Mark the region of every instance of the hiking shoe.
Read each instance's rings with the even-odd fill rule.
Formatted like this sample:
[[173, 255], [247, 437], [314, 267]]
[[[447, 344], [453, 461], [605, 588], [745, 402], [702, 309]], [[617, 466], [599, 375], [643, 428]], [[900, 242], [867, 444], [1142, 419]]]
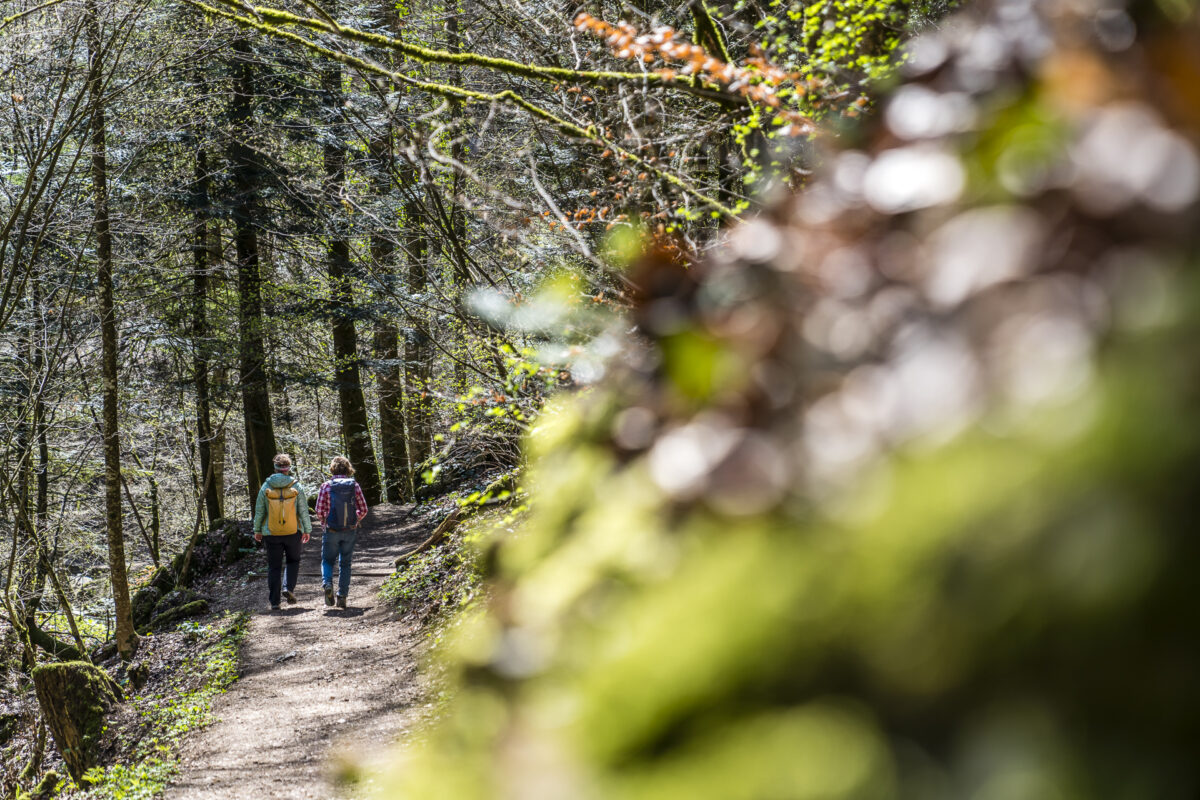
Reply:
[[334, 591], [332, 586], [324, 586], [324, 599], [326, 607], [332, 607], [334, 604]]
[[272, 603], [270, 607], [272, 611], [279, 611], [280, 609], [280, 604], [276, 603]]
[[347, 601], [346, 596], [342, 595], [338, 595], [336, 599], [336, 606], [340, 609], [347, 609]]
[[293, 592], [289, 590], [284, 590], [282, 593], [284, 599], [290, 604], [295, 604], [297, 600]]

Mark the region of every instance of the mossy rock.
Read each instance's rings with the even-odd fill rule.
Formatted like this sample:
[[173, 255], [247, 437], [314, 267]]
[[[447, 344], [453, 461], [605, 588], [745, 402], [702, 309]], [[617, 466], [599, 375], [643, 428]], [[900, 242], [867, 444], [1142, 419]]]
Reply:
[[93, 662], [99, 663], [108, 661], [117, 655], [116, 639], [110, 639], [91, 650], [89, 655]]
[[104, 671], [82, 660], [42, 665], [34, 669], [32, 675], [40, 708], [71, 776], [78, 782], [94, 762], [98, 743], [102, 734], [104, 717], [113, 706], [124, 699], [118, 684]]
[[154, 616], [151, 622], [151, 628], [160, 628], [185, 618], [208, 612], [208, 601], [201, 598], [167, 610]]
[[152, 617], [156, 617], [170, 610], [193, 602], [200, 597], [194, 590], [183, 588], [177, 588], [161, 597], [154, 606]]
[[19, 725], [21, 714], [10, 712], [0, 714], [0, 745], [7, 744], [15, 734]]
[[145, 627], [155, 613], [156, 607], [163, 597], [164, 592], [154, 585], [148, 585], [135, 592], [131, 600], [131, 610], [134, 627], [140, 630]]
[[252, 549], [254, 545], [251, 523], [247, 521], [224, 520], [221, 525], [212, 528], [199, 538], [193, 550], [189, 573], [191, 580], [211, 574], [226, 564], [234, 562], [244, 555], [244, 551]]
[[150, 669], [148, 662], [141, 661], [129, 666], [126, 672], [130, 685], [135, 692], [141, 690], [149, 679]]
[[25, 793], [19, 786], [12, 800], [49, 800], [55, 796], [58, 785], [62, 778], [56, 770], [49, 770], [30, 791]]
[[32, 800], [48, 800], [53, 797], [59, 783], [62, 779], [56, 770], [49, 770], [41, 779], [32, 790], [28, 797]]
[[243, 550], [253, 548], [254, 544], [252, 530], [247, 523], [228, 520], [224, 528], [225, 539], [221, 554], [221, 560], [227, 565], [235, 562], [243, 556]]
[[147, 586], [155, 588], [164, 595], [171, 591], [176, 585], [177, 572], [168, 566], [162, 566], [155, 570], [152, 574]]

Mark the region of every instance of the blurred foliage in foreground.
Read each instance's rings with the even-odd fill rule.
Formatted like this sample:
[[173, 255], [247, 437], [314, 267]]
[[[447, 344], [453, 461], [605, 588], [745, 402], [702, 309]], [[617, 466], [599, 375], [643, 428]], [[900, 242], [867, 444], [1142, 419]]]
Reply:
[[688, 269], [652, 252], [634, 273], [637, 330], [597, 386], [545, 413], [531, 440], [533, 509], [526, 527], [491, 553], [494, 600], [458, 646], [461, 687], [438, 728], [399, 764], [390, 789], [399, 797], [640, 798], [1195, 798], [1200, 787], [1200, 684], [1195, 679], [1200, 632], [1193, 574], [1200, 546], [1191, 514], [1199, 489], [1200, 283], [1196, 279], [1200, 38], [1187, 8], [1147, 6], [1009, 0], [976, 4], [912, 46], [904, 80], [852, 149], [829, 154], [825, 174], [770, 215], [730, 232], [728, 247]]

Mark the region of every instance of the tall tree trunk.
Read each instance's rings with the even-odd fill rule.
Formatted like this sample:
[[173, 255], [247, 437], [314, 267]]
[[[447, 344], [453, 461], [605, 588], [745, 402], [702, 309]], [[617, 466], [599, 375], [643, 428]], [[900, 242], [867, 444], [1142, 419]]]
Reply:
[[[389, 502], [402, 504], [413, 497], [412, 472], [409, 462], [405, 425], [404, 395], [399, 346], [399, 328], [394, 317], [379, 315], [374, 324], [373, 345], [378, 391], [379, 436], [385, 491]], [[389, 221], [396, 219], [396, 210], [391, 201], [395, 166], [395, 131], [390, 113], [378, 133], [369, 142], [371, 189], [376, 197], [387, 198], [384, 213]], [[392, 225], [388, 224], [371, 232], [370, 253], [375, 275], [386, 284], [389, 291], [395, 289], [394, 282], [399, 279]], [[394, 3], [386, 2], [378, 6], [379, 24], [395, 37], [403, 35]], [[394, 53], [382, 52], [377, 56], [394, 66]]]
[[412, 476], [408, 456], [404, 419], [404, 396], [399, 364], [398, 328], [393, 320], [381, 320], [375, 325], [374, 344], [375, 357], [381, 364], [377, 373], [379, 388], [380, 439], [386, 482], [386, 494], [388, 502], [397, 503], [406, 502], [412, 498]]
[[[33, 443], [36, 436], [36, 416], [32, 414], [23, 420], [16, 429], [13, 444], [17, 460], [16, 489], [16, 513], [20, 518], [29, 514], [31, 486], [33, 482]], [[19, 392], [32, 402], [36, 391], [37, 374], [34, 370], [35, 350], [33, 340], [36, 333], [24, 329], [18, 334], [16, 348], [21, 357], [27, 359], [26, 368], [29, 377], [22, 376], [18, 382]]]
[[160, 564], [161, 544], [161, 507], [159, 495], [159, 487], [155, 471], [152, 470], [149, 477], [149, 493], [151, 506], [150, 515], [150, 549], [152, 559], [156, 567]]
[[209, 278], [209, 234], [208, 230], [209, 200], [209, 174], [206, 151], [202, 148], [197, 152], [193, 193], [193, 213], [194, 217], [193, 236], [193, 292], [192, 323], [197, 424], [197, 445], [201, 469], [200, 484], [202, 488], [207, 484], [203, 498], [209, 525], [221, 518], [220, 487], [213, 478], [213, 434], [211, 420], [211, 403], [209, 383], [209, 354], [210, 350], [207, 314], [207, 301]]
[[[459, 203], [463, 180], [463, 174], [456, 169], [454, 173], [449, 200], [451, 246], [456, 264], [455, 275], [455, 303], [462, 303], [464, 294], [471, 288], [466, 254], [467, 242], [466, 218]], [[453, 371], [455, 393], [461, 396], [467, 394], [468, 382], [464, 361], [470, 357], [468, 325], [458, 327], [456, 338], [459, 342], [451, 367]], [[452, 135], [451, 156], [456, 163], [462, 163], [464, 156], [463, 133], [462, 125], [464, 104], [456, 99], [452, 99], [450, 109]], [[446, 23], [447, 43], [449, 51], [456, 53], [461, 50], [461, 41], [459, 19], [462, 9], [460, 0], [453, 0], [449, 5]], [[449, 68], [450, 84], [456, 86], [462, 86], [462, 68], [454, 63]]]
[[[369, 428], [366, 402], [361, 381], [357, 337], [352, 308], [354, 295], [351, 277], [350, 245], [341, 204], [345, 181], [346, 151], [342, 141], [345, 131], [340, 123], [342, 102], [342, 72], [338, 61], [326, 63], [322, 71], [322, 81], [331, 128], [324, 149], [325, 182], [324, 186], [329, 223], [327, 259], [333, 306], [332, 334], [335, 362], [335, 381], [338, 389], [343, 437], [366, 501], [373, 506], [381, 501], [381, 484]], [[328, 11], [336, 15], [336, 5]]]
[[[41, 388], [49, 376], [43, 376], [43, 369], [47, 367], [44, 345], [47, 330], [39, 325], [33, 343], [32, 357], [33, 373], [39, 384], [34, 392], [32, 414], [33, 438], [37, 448], [35, 522], [39, 530], [45, 530], [48, 520], [48, 502], [49, 480], [48, 472], [49, 456], [49, 449], [45, 422], [46, 418], [44, 396]], [[42, 308], [42, 289], [38, 281], [34, 280], [31, 285], [32, 297], [35, 309]]]
[[235, 131], [230, 153], [236, 198], [234, 204], [235, 244], [237, 262], [239, 309], [239, 362], [245, 431], [247, 486], [252, 508], [261, 484], [273, 471], [273, 461], [277, 448], [272, 419], [265, 361], [265, 343], [257, 230], [258, 215], [257, 200], [261, 170], [252, 143], [253, 138], [252, 107], [255, 100], [254, 62], [249, 41], [242, 35], [234, 40], [233, 49], [237, 66], [237, 74], [231, 104], [231, 117]]
[[[34, 526], [30, 531], [37, 557], [34, 582], [35, 590], [27, 607], [28, 619], [26, 625], [36, 627], [36, 616], [42, 601], [46, 579], [52, 566], [48, 556], [38, 544], [38, 540], [48, 521], [48, 473], [49, 451], [45, 420], [45, 407], [42, 392], [38, 391], [35, 383], [31, 424], [37, 454]], [[41, 337], [45, 331], [35, 331], [32, 353], [32, 373], [36, 382], [42, 380], [42, 370], [45, 364]], [[40, 288], [35, 280], [32, 290], [35, 309], [41, 306]]]
[[36, 472], [36, 493], [35, 522], [40, 532], [46, 530], [48, 522], [48, 507], [49, 477], [48, 473], [49, 457], [48, 439], [45, 421], [45, 408], [40, 392], [34, 407], [34, 422], [36, 433], [38, 456]]
[[[404, 427], [404, 407], [403, 386], [399, 367], [398, 328], [393, 318], [381, 315], [374, 324], [373, 348], [379, 396], [378, 402], [380, 445], [387, 501], [394, 503], [407, 502], [412, 496], [412, 479]], [[372, 139], [369, 148], [372, 160], [372, 189], [377, 196], [386, 195], [391, 182], [392, 159], [392, 132], [390, 122], [378, 137]], [[395, 246], [387, 232], [375, 230], [371, 236], [370, 251], [375, 273], [382, 281], [394, 277]]]
[[103, 95], [101, 34], [96, 0], [87, 0], [89, 74], [89, 99], [92, 105], [91, 134], [92, 144], [91, 163], [95, 212], [94, 224], [97, 252], [99, 301], [102, 347], [103, 409], [102, 435], [105, 466], [105, 493], [109, 575], [114, 603], [117, 648], [122, 660], [131, 660], [139, 641], [132, 622], [122, 527], [121, 474], [118, 411], [117, 331], [114, 305], [112, 242], [108, 204], [106, 152], [106, 122]]
[[[208, 256], [209, 276], [208, 285], [210, 297], [221, 296], [221, 291], [225, 278], [223, 266], [225, 256], [221, 225], [218, 221], [210, 219], [208, 223], [209, 245]], [[218, 517], [225, 517], [226, 428], [214, 429], [210, 447], [212, 471], [212, 483], [216, 490]], [[228, 402], [229, 391], [228, 368], [218, 361], [211, 369], [209, 386], [210, 404], [210, 414], [213, 403], [223, 404]]]
[[[405, 334], [405, 408], [408, 425], [408, 451], [414, 470], [429, 457], [431, 448], [432, 424], [430, 385], [432, 366], [432, 347], [426, 327], [430, 322], [426, 315], [421, 315], [422, 324], [414, 325]], [[408, 262], [408, 286], [410, 294], [425, 292], [428, 280], [428, 247], [425, 235], [423, 212], [417, 199], [412, 199], [405, 205], [405, 246]]]
[[[226, 435], [223, 428], [214, 432], [210, 450], [212, 470], [212, 482], [217, 488], [217, 493], [219, 517], [224, 517], [225, 499], [224, 493], [225, 481], [226, 449]], [[218, 367], [212, 370], [212, 381], [210, 387], [212, 396], [216, 398], [227, 397], [229, 391], [228, 384], [227, 371], [225, 367]]]
[[[36, 618], [43, 600], [46, 574], [36, 541], [37, 532], [29, 520], [31, 484], [33, 480], [33, 443], [37, 437], [36, 411], [17, 426], [13, 443], [17, 461], [16, 490], [13, 496], [16, 526], [12, 543], [14, 563], [16, 567], [18, 607], [22, 614], [17, 630], [29, 642], [22, 668], [27, 671], [37, 664], [31, 632], [38, 626]], [[19, 392], [33, 404], [39, 375], [35, 342], [38, 332], [28, 329], [21, 329], [16, 341], [16, 352], [27, 360], [25, 374], [18, 381]], [[18, 537], [25, 540], [23, 552], [18, 556], [17, 545]], [[38, 302], [33, 296], [30, 307], [36, 318]], [[32, 289], [36, 293], [37, 284], [35, 280]], [[21, 537], [14, 535], [19, 529]]]

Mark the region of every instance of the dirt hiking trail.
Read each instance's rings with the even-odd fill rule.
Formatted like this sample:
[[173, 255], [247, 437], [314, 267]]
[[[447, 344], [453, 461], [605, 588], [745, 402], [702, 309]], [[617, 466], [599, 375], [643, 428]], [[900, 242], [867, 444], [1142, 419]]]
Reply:
[[[398, 554], [424, 540], [431, 524], [423, 519], [404, 523], [409, 506], [382, 506], [372, 509], [359, 531], [353, 562], [353, 579], [346, 610], [325, 607], [320, 578], [320, 531], [304, 547], [295, 603], [270, 612], [265, 577], [253, 580], [227, 578], [198, 588], [213, 601], [213, 610], [247, 610], [252, 614], [239, 661], [240, 680], [214, 702], [214, 723], [189, 737], [182, 748], [180, 772], [165, 793], [166, 800], [199, 800], [277, 798], [353, 798], [355, 789], [336, 782], [339, 761], [349, 756], [359, 761], [381, 755], [417, 719], [420, 693], [416, 680], [416, 648], [422, 638], [416, 623], [404, 621], [375, 595]], [[262, 550], [239, 563], [265, 575], [266, 558]]]

